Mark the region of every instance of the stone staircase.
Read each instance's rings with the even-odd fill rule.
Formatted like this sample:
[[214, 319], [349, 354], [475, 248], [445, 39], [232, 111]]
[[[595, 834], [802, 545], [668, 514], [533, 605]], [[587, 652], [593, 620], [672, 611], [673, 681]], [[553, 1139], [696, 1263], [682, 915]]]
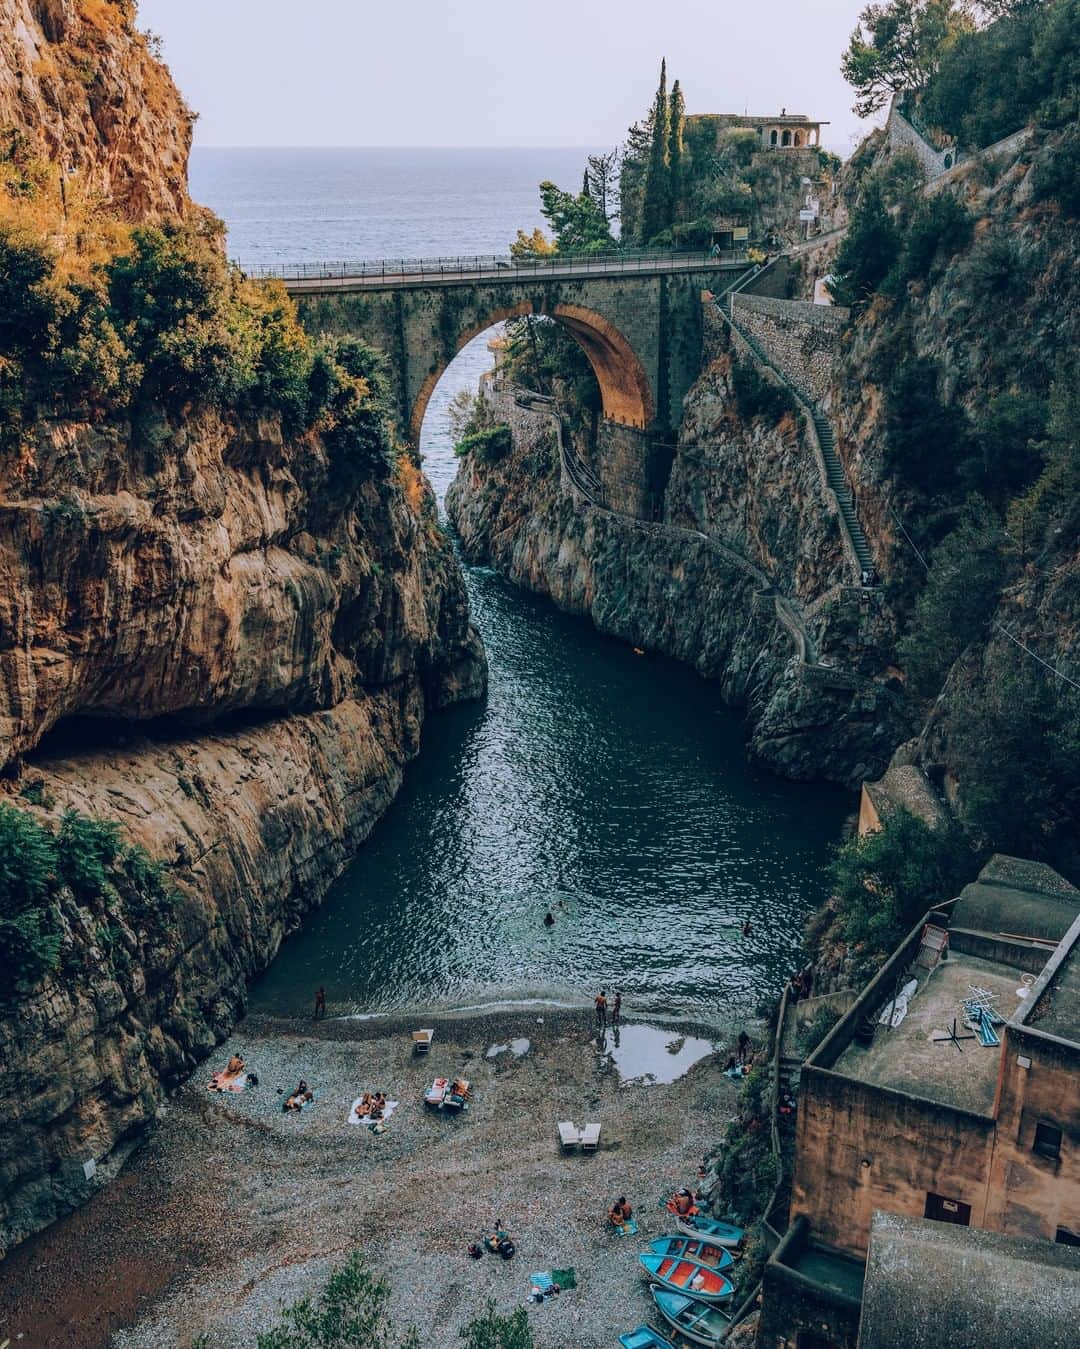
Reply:
[[865, 535], [858, 518], [853, 494], [847, 484], [840, 458], [836, 448], [835, 437], [831, 424], [815, 403], [809, 402], [814, 423], [826, 468], [828, 482], [835, 495], [862, 573], [868, 576], [872, 573], [874, 562]]

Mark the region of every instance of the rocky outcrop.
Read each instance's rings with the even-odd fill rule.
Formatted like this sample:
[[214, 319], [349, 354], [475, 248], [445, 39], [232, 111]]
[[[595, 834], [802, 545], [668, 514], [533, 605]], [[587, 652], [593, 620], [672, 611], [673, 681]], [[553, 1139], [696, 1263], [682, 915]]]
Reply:
[[331, 707], [361, 689], [414, 679], [432, 686], [458, 658], [467, 634], [466, 602], [460, 574], [432, 522], [432, 502], [425, 496], [416, 515], [393, 478], [367, 480], [352, 497], [341, 498], [326, 452], [316, 436], [289, 443], [273, 418], [255, 424], [205, 410], [154, 425], [39, 423], [27, 457], [0, 470], [0, 683], [0, 764], [32, 750], [57, 723], [74, 716], [114, 717], [137, 722], [171, 717], [187, 725], [209, 724], [232, 712], [271, 716]]
[[135, 0], [0, 0], [0, 154], [23, 151], [15, 142], [22, 134], [31, 150], [59, 174], [72, 175], [89, 193], [98, 194], [130, 220], [181, 214], [188, 208], [187, 169], [193, 119], [166, 70], [154, 57], [145, 38], [134, 26]]
[[121, 897], [106, 915], [92, 915], [69, 898], [63, 901], [65, 936], [60, 973], [0, 1017], [0, 1060], [6, 1080], [21, 1084], [0, 1101], [0, 1250], [47, 1223], [115, 1173], [169, 1092], [229, 1029], [244, 1007], [246, 986], [343, 869], [397, 790], [405, 762], [417, 753], [424, 712], [483, 690], [484, 666], [458, 566], [435, 522], [432, 498], [407, 460], [401, 461], [408, 488], [391, 469], [343, 483], [316, 434], [289, 441], [274, 418], [256, 422], [194, 409], [186, 419], [152, 425], [39, 423], [29, 453], [0, 477], [0, 756], [7, 765], [9, 800], [55, 819], [68, 807], [120, 822], [126, 837], [166, 864], [178, 903], [165, 919]]
[[509, 394], [495, 394], [494, 416], [513, 425], [513, 451], [495, 464], [466, 457], [446, 500], [466, 558], [494, 565], [514, 582], [550, 597], [562, 608], [588, 616], [603, 632], [686, 661], [706, 677], [718, 680], [726, 700], [748, 711], [751, 752], [784, 774], [798, 778], [830, 777], [852, 783], [883, 768], [897, 736], [895, 701], [873, 646], [888, 630], [888, 616], [870, 593], [850, 587], [837, 522], [825, 497], [818, 465], [796, 419], [744, 421], [737, 410], [728, 351], [711, 363], [687, 399], [660, 522], [645, 522], [594, 506], [566, 489], [550, 414], [521, 410]]

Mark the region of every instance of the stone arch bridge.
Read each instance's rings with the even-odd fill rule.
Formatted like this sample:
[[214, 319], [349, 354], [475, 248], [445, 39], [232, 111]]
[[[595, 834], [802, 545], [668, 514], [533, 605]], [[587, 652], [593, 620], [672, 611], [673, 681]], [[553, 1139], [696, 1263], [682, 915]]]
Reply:
[[468, 341], [502, 319], [524, 314], [546, 315], [564, 327], [582, 347], [597, 378], [603, 404], [596, 459], [611, 500], [630, 515], [649, 515], [665, 484], [684, 397], [700, 371], [702, 354], [702, 291], [721, 292], [739, 280], [752, 267], [741, 254], [624, 254], [529, 262], [500, 258], [473, 258], [312, 268], [309, 273], [281, 277], [298, 304], [302, 321], [312, 331], [356, 335], [384, 352], [394, 387], [399, 431], [416, 445], [429, 398], [447, 365]]

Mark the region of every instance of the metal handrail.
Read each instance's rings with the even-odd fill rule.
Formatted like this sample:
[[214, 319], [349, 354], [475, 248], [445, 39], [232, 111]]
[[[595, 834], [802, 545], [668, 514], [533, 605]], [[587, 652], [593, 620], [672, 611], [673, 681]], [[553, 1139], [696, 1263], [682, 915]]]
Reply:
[[236, 264], [244, 274], [254, 279], [309, 280], [341, 280], [369, 278], [439, 277], [490, 273], [505, 278], [535, 275], [553, 271], [583, 273], [618, 270], [637, 271], [656, 270], [665, 263], [693, 268], [721, 267], [746, 260], [746, 250], [703, 251], [681, 250], [610, 250], [599, 253], [579, 254], [561, 254], [532, 258], [518, 258], [509, 254], [422, 258], [401, 258], [284, 264], [248, 265]]

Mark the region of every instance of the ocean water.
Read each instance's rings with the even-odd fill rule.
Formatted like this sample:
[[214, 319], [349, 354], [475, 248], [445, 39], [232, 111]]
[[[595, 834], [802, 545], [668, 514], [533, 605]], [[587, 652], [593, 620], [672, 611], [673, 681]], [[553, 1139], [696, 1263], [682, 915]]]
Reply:
[[589, 149], [507, 149], [351, 149], [204, 149], [193, 152], [190, 173], [192, 197], [217, 212], [227, 223], [229, 256], [250, 266], [302, 262], [504, 253], [520, 227], [528, 232], [544, 223], [539, 211], [538, 183], [547, 178], [578, 191]]
[[[741, 1014], [777, 989], [797, 962], [802, 924], [826, 894], [822, 868], [852, 797], [836, 790], [787, 784], [748, 764], [742, 718], [722, 704], [716, 687], [666, 658], [640, 655], [481, 568], [466, 568], [473, 612], [490, 656], [490, 692], [484, 703], [451, 709], [427, 721], [421, 757], [409, 768], [401, 794], [319, 911], [291, 938], [253, 992], [253, 1007], [274, 1014], [304, 1012], [318, 984], [326, 986], [332, 1015], [366, 1015], [404, 1006], [475, 1005], [498, 999], [586, 1000], [601, 986], [620, 988], [628, 1009], [707, 1016]], [[539, 224], [536, 186], [543, 177], [576, 186], [586, 151], [203, 151], [193, 159], [193, 193], [227, 220], [231, 254], [247, 264], [484, 252], [504, 248], [517, 229]], [[429, 404], [420, 442], [426, 469], [441, 498], [457, 467], [445, 412], [457, 389], [474, 387], [491, 359], [483, 333], [448, 367]]]

